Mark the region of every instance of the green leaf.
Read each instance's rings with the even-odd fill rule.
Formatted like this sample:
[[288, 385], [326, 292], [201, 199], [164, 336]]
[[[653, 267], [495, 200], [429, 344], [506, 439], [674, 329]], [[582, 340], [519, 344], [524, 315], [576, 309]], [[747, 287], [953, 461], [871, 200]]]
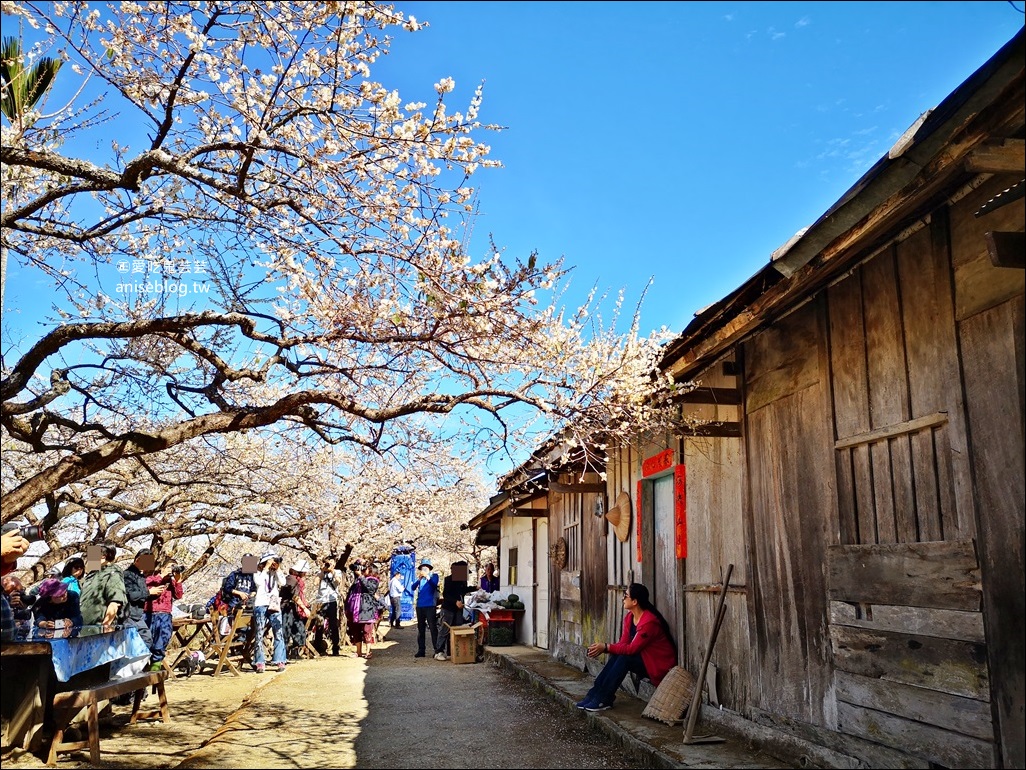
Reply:
[[51, 87], [62, 64], [62, 60], [45, 57], [41, 59], [27, 71], [23, 68], [23, 54], [19, 38], [11, 36], [4, 38], [0, 50], [0, 83], [2, 83], [3, 93], [0, 99], [0, 111], [13, 123], [23, 120], [27, 112], [36, 106]]

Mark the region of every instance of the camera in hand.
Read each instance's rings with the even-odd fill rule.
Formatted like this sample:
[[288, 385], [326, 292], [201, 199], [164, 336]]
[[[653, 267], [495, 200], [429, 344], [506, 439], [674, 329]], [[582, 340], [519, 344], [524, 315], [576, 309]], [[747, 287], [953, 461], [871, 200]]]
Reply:
[[172, 568], [172, 574], [178, 575], [184, 573], [185, 567], [181, 565], [174, 565]]
[[22, 526], [12, 523], [3, 524], [2, 530], [2, 534], [16, 533], [30, 542], [40, 541], [44, 539], [45, 531], [43, 527], [38, 525], [30, 525]]

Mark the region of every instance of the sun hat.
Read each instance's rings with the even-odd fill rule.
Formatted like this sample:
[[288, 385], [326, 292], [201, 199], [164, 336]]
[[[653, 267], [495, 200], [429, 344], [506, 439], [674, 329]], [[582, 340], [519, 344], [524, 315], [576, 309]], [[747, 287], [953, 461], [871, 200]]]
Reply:
[[68, 585], [61, 580], [56, 578], [47, 578], [41, 582], [37, 595], [38, 599], [50, 600], [61, 597], [68, 592]]
[[309, 572], [310, 566], [309, 562], [306, 559], [302, 558], [297, 561], [295, 565], [290, 568], [292, 571], [297, 572], [304, 573]]
[[627, 493], [622, 491], [617, 498], [617, 503], [605, 514], [605, 518], [613, 525], [615, 534], [617, 538], [620, 542], [626, 542], [629, 534], [631, 521], [631, 514], [630, 497]]
[[274, 560], [281, 561], [281, 558], [279, 554], [275, 552], [267, 552], [259, 559], [259, 564], [263, 564], [270, 561]]

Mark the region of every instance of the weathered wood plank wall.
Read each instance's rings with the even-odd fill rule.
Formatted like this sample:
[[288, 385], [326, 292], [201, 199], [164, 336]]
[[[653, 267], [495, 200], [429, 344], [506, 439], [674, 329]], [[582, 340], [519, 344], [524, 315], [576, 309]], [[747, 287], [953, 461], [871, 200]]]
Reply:
[[[955, 309], [969, 429], [973, 438], [970, 455], [978, 515], [978, 548], [984, 587], [983, 600], [993, 687], [993, 700], [1004, 767], [1026, 767], [1024, 731], [1026, 727], [1026, 686], [1022, 672], [1026, 669], [1026, 636], [1022, 619], [1026, 616], [1024, 534], [1026, 527], [1024, 476], [1024, 357], [1024, 291], [1026, 275], [1022, 269], [993, 267], [985, 248], [987, 231], [1023, 232], [1026, 210], [1023, 199], [981, 217], [974, 216], [981, 205], [1001, 189], [1002, 179], [992, 179], [951, 208], [951, 255], [955, 277]], [[1017, 671], [1017, 676], [998, 675]]]
[[[927, 589], [934, 598], [894, 594], [900, 589], [911, 590], [913, 571], [885, 569], [880, 552], [858, 551], [864, 569], [849, 599], [863, 602], [853, 619], [832, 603], [830, 621], [837, 677], [838, 727], [936, 764], [986, 768], [999, 761], [992, 737], [975, 722], [971, 731], [919, 718], [920, 706], [888, 713], [881, 700], [867, 695], [886, 685], [865, 681], [902, 682], [923, 700], [947, 699], [952, 714], [988, 712], [992, 685], [1009, 691], [1004, 711], [1022, 721], [1022, 685], [992, 682], [986, 659], [999, 660], [985, 643], [981, 610], [989, 592], [979, 593], [981, 578], [973, 539], [978, 533], [978, 515], [1002, 530], [1005, 540], [994, 551], [1008, 568], [1017, 570], [1019, 586], [999, 588], [1001, 595], [1022, 597], [1022, 430], [1005, 443], [1000, 464], [1017, 463], [1019, 470], [1007, 474], [1017, 488], [998, 495], [999, 504], [979, 512], [974, 497], [973, 470], [986, 472], [975, 458], [999, 436], [1008, 436], [996, 415], [984, 416], [998, 393], [1019, 427], [1022, 421], [1022, 370], [997, 361], [1015, 361], [1015, 310], [1007, 315], [1005, 336], [989, 328], [968, 344], [966, 337], [975, 315], [961, 321], [955, 316], [1021, 304], [1022, 270], [1007, 281], [980, 263], [987, 258], [980, 226], [966, 216], [996, 191], [986, 184], [948, 209], [937, 209], [925, 226], [879, 252], [827, 291], [840, 542], [865, 545], [929, 543], [947, 550], [955, 542], [968, 543], [961, 560], [938, 562]], [[938, 603], [944, 575], [972, 585], [973, 594], [954, 589], [967, 604]], [[992, 351], [990, 378], [974, 375], [976, 350]], [[1023, 227], [1021, 206], [989, 225]], [[974, 402], [981, 417], [974, 429], [971, 454], [969, 416], [974, 414]], [[1012, 632], [1021, 671], [1023, 637]], [[970, 562], [976, 576], [968, 579], [958, 570]], [[1020, 546], [1009, 550], [1007, 537], [1014, 532]], [[999, 571], [983, 567], [982, 583]], [[868, 612], [878, 625], [872, 632], [864, 614]], [[831, 599], [838, 599], [836, 586], [831, 584]], [[941, 614], [941, 609], [970, 615]], [[964, 238], [966, 228], [978, 237]]]
[[822, 298], [808, 303], [744, 344], [747, 478], [750, 514], [746, 522], [750, 556], [748, 581], [752, 606], [752, 706], [786, 719], [821, 725], [834, 724], [835, 718], [826, 618], [827, 606], [824, 567], [827, 545], [837, 542], [837, 520], [832, 453], [833, 437], [829, 424], [830, 398], [826, 358], [825, 313]]
[[616, 536], [610, 523], [605, 520], [607, 549], [606, 559], [609, 582], [606, 592], [605, 638], [618, 638], [624, 613], [622, 602], [618, 598], [624, 589], [635, 577], [635, 550], [633, 538], [637, 530], [634, 523], [636, 499], [634, 478], [641, 461], [637, 451], [632, 445], [626, 444], [617, 448], [607, 469], [607, 499], [609, 508], [616, 504], [621, 494], [625, 493], [629, 499], [628, 511], [631, 521], [627, 541], [621, 542]]
[[831, 633], [838, 713], [838, 729], [947, 767], [994, 767], [998, 763], [990, 707], [990, 680], [983, 629], [980, 571], [973, 540], [924, 543], [832, 546], [828, 551], [828, 577], [831, 606]]
[[[740, 712], [749, 701], [751, 684], [749, 609], [747, 599], [747, 562], [743, 507], [743, 459], [741, 438], [689, 438], [684, 441], [683, 461], [687, 468], [686, 518], [688, 547], [683, 576], [683, 621], [679, 627], [677, 640], [683, 664], [692, 672], [700, 669], [713, 625], [720, 584], [728, 564], [735, 564], [730, 585], [738, 587], [727, 594], [726, 613], [711, 660], [716, 672], [716, 691], [724, 707]], [[696, 377], [702, 386], [737, 390], [739, 377], [725, 373], [725, 362], [734, 371], [732, 357], [719, 360]], [[688, 405], [686, 413], [698, 419], [731, 422], [740, 421], [740, 404]]]
[[[608, 578], [606, 567], [606, 554], [608, 534], [608, 523], [604, 518], [596, 517], [593, 512], [598, 493], [576, 493], [572, 504], [580, 506], [580, 518], [582, 522], [581, 567], [582, 625], [582, 640], [586, 647], [597, 633], [600, 639], [605, 636], [605, 595]], [[589, 473], [581, 477], [577, 475], [564, 477], [567, 483], [596, 483], [602, 481], [597, 473]]]

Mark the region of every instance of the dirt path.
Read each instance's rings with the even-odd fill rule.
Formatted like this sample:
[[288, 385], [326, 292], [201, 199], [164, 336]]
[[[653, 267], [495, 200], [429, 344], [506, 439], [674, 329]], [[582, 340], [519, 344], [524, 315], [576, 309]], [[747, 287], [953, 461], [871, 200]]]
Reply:
[[[266, 674], [262, 676], [244, 673], [238, 677], [222, 673], [215, 681], [207, 674], [167, 681], [166, 686], [172, 721], [166, 725], [159, 721], [141, 722], [129, 728], [130, 707], [114, 707], [114, 717], [101, 723], [101, 768], [173, 768], [202, 746], [253, 693], [282, 674]], [[3, 756], [3, 768], [45, 768], [46, 764], [31, 754], [16, 750]], [[90, 767], [87, 751], [61, 755], [58, 761], [62, 770]], [[149, 695], [143, 707], [155, 704], [157, 696]]]
[[[101, 768], [404, 768], [442, 767], [561, 768], [640, 768], [574, 714], [569, 715], [536, 690], [489, 662], [463, 666], [428, 658], [414, 659], [416, 629], [389, 630], [369, 662], [354, 656], [327, 657], [290, 664], [286, 672], [256, 674], [247, 669], [240, 676], [199, 674], [166, 684], [172, 722], [166, 725], [158, 721], [127, 725], [130, 708], [116, 708], [112, 723], [101, 727]], [[21, 753], [3, 756], [3, 768], [45, 768], [36, 756]], [[86, 750], [61, 756], [59, 770], [91, 767]]]

